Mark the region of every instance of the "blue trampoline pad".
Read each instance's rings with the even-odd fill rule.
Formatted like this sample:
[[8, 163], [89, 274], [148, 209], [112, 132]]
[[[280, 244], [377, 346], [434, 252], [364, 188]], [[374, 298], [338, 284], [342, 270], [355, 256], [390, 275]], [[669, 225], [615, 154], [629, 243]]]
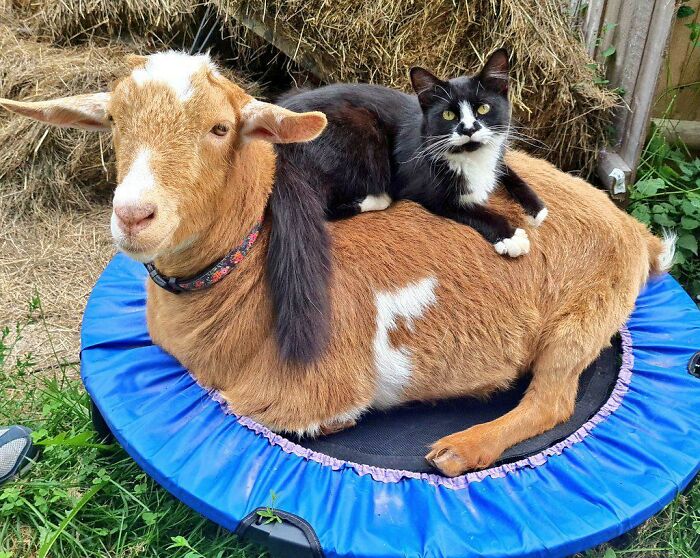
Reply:
[[700, 379], [689, 373], [689, 362], [700, 347], [700, 311], [674, 279], [667, 275], [649, 280], [626, 327], [621, 331], [623, 356], [615, 388], [599, 412], [570, 436], [534, 456], [451, 480], [431, 473], [384, 469], [342, 460], [306, 449], [298, 443], [273, 433], [249, 419], [226, 412], [215, 393], [202, 388], [178, 362], [151, 342], [145, 321], [145, 268], [120, 254], [111, 261], [94, 288], [85, 313], [82, 330], [82, 377], [88, 392], [117, 440], [146, 472], [182, 502], [229, 530], [260, 534], [255, 511], [273, 503], [281, 518], [307, 541], [298, 548], [282, 524], [268, 538], [281, 555], [384, 558], [403, 557], [564, 557], [619, 536], [661, 510], [695, 477], [700, 467]]

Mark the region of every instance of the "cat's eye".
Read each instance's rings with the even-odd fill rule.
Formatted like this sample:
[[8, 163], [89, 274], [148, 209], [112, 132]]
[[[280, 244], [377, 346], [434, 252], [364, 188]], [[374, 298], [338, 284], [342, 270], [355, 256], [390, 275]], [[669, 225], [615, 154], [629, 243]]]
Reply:
[[452, 111], [448, 110], [444, 110], [442, 114], [443, 119], [447, 120], [448, 121], [454, 120], [456, 118], [456, 114]]
[[490, 105], [486, 104], [481, 104], [477, 109], [477, 113], [480, 115], [484, 115], [490, 112], [491, 108]]

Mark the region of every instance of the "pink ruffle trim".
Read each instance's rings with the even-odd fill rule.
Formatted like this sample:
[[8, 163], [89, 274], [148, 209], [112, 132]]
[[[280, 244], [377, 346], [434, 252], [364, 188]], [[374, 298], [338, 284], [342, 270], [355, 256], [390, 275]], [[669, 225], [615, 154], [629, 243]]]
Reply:
[[486, 478], [500, 478], [523, 468], [532, 468], [544, 465], [551, 456], [560, 455], [566, 449], [584, 440], [595, 428], [620, 407], [631, 382], [633, 365], [632, 337], [629, 331], [624, 325], [620, 331], [622, 343], [622, 363], [614, 389], [606, 402], [599, 411], [576, 431], [560, 442], [536, 454], [518, 461], [452, 478], [445, 477], [441, 475], [382, 468], [340, 460], [308, 449], [274, 432], [246, 416], [239, 416], [230, 411], [223, 397], [216, 391], [209, 392], [213, 399], [219, 402], [225, 413], [235, 416], [240, 424], [264, 437], [273, 445], [280, 447], [283, 451], [337, 470], [350, 468], [360, 475], [369, 475], [376, 481], [387, 483], [395, 483], [405, 479], [418, 479], [436, 486], [442, 486], [452, 489], [463, 489], [470, 483], [480, 481]]

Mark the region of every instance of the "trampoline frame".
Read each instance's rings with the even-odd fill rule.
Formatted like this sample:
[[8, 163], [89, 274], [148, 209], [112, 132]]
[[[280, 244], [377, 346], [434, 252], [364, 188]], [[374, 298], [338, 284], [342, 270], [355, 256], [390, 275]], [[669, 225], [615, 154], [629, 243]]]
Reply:
[[[176, 360], [151, 343], [145, 324], [145, 271], [141, 265], [119, 254], [108, 266], [95, 287], [84, 315], [82, 338], [82, 375], [86, 388], [115, 438], [147, 473], [184, 503], [226, 528], [265, 543], [287, 556], [363, 557], [386, 558], [405, 556], [564, 557], [620, 536], [663, 508], [694, 478], [700, 468], [700, 380], [689, 373], [690, 360], [700, 347], [700, 312], [682, 288], [668, 275], [652, 279], [639, 297], [626, 329], [629, 333], [629, 373], [624, 393], [615, 390], [608, 401], [610, 411], [577, 441], [532, 461], [449, 479], [435, 475], [388, 475], [343, 462], [326, 461], [285, 448], [284, 439], [224, 410], [214, 394], [202, 388]], [[257, 522], [257, 510], [272, 505], [271, 494], [276, 494], [275, 508], [285, 521], [270, 527]]]

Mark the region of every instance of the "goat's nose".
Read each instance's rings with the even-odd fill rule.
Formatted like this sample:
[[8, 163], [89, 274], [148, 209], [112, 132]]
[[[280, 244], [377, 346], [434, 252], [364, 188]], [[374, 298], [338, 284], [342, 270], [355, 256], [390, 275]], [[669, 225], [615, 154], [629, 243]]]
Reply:
[[126, 232], [132, 234], [137, 232], [143, 229], [149, 225], [155, 215], [156, 207], [154, 204], [147, 203], [135, 205], [118, 205], [114, 207], [114, 212], [118, 220], [120, 228]]

